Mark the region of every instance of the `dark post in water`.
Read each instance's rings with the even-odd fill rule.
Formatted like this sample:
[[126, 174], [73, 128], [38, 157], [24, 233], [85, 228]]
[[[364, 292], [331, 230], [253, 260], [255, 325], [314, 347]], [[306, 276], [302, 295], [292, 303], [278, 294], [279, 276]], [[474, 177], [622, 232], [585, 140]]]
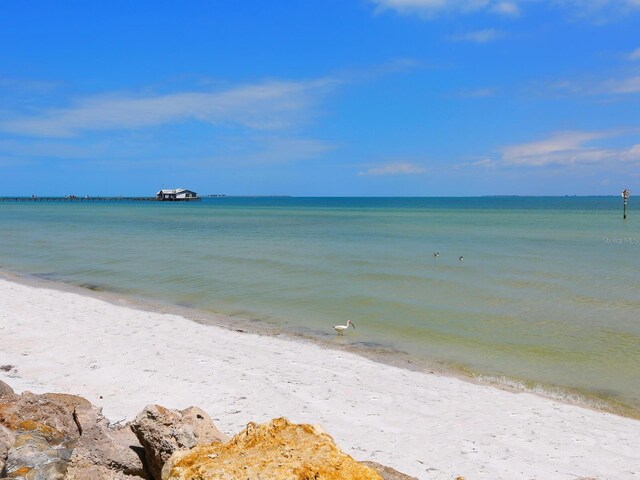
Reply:
[[627, 207], [628, 201], [630, 194], [629, 190], [626, 189], [622, 191], [621, 195], [623, 198], [624, 206], [623, 215], [623, 219], [627, 219]]

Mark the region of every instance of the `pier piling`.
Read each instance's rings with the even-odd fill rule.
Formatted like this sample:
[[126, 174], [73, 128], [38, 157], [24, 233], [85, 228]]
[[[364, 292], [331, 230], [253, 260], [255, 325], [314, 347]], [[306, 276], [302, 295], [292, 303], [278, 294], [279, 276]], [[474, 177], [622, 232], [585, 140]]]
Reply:
[[628, 200], [630, 196], [630, 193], [628, 189], [624, 189], [621, 194], [621, 195], [623, 199], [623, 219], [626, 220], [627, 216], [627, 208]]

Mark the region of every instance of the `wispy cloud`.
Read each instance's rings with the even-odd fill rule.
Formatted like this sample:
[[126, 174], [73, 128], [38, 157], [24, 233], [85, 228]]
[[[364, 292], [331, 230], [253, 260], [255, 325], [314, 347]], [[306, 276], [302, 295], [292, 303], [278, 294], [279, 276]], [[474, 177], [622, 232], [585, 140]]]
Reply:
[[604, 93], [619, 94], [629, 94], [640, 93], [640, 76], [634, 76], [626, 78], [617, 80], [610, 80], [603, 83], [600, 88]]
[[425, 64], [421, 61], [413, 58], [401, 57], [390, 61], [366, 67], [360, 67], [343, 71], [336, 77], [332, 77], [338, 79], [342, 82], [347, 83], [358, 83], [371, 81], [383, 76], [406, 73], [421, 68], [429, 68], [430, 66]]
[[463, 41], [477, 43], [481, 44], [490, 42], [498, 39], [505, 36], [505, 33], [494, 29], [482, 29], [484, 30], [473, 31], [460, 34], [453, 35], [449, 37], [450, 40], [455, 41]]
[[550, 83], [540, 89], [540, 87], [536, 87], [536, 91], [550, 93], [554, 95], [567, 96], [616, 96], [631, 95], [640, 93], [640, 75], [634, 75], [635, 72], [628, 72], [625, 77], [622, 73], [618, 78], [598, 78], [591, 76], [585, 78], [569, 79], [565, 79]]
[[425, 173], [426, 169], [418, 165], [410, 163], [391, 163], [385, 165], [374, 167], [358, 173], [359, 176], [384, 176], [407, 175], [416, 175]]
[[506, 7], [497, 8], [498, 5], [512, 2], [498, 2], [487, 0], [371, 0], [376, 6], [376, 11], [393, 10], [402, 14], [417, 14], [427, 18], [436, 16], [445, 13], [471, 13], [484, 10], [487, 11], [493, 11], [494, 7], [499, 9], [496, 13], [503, 13], [498, 11]]
[[640, 9], [640, 1], [636, 0], [554, 0], [548, 3], [541, 0], [513, 0], [509, 1], [503, 0], [370, 0], [376, 7], [377, 12], [391, 10], [401, 14], [414, 14], [429, 19], [442, 15], [482, 13], [488, 13], [506, 16], [516, 17], [522, 14], [522, 9], [525, 4], [533, 4], [548, 5], [552, 8], [561, 8], [569, 12], [571, 16], [599, 21], [604, 21], [610, 18], [624, 14], [628, 14]]
[[240, 126], [252, 129], [264, 130], [287, 128], [303, 122], [318, 98], [340, 82], [336, 79], [326, 78], [308, 81], [294, 82], [274, 81], [234, 87], [226, 90], [211, 92], [182, 92], [156, 96], [109, 94], [84, 98], [74, 101], [71, 107], [59, 109], [49, 109], [34, 115], [0, 120], [0, 131], [31, 136], [52, 137], [69, 137], [84, 131], [111, 130], [132, 130], [192, 120], [214, 124]]
[[604, 132], [587, 132], [571, 131], [565, 132], [557, 133], [543, 140], [527, 143], [509, 146], [502, 149], [503, 159], [506, 163], [513, 164], [542, 164], [547, 163], [550, 156], [582, 150], [582, 145], [589, 141], [607, 136]]
[[591, 19], [600, 22], [604, 22], [621, 15], [634, 13], [634, 11], [640, 10], [640, 1], [636, 0], [555, 0], [554, 3], [560, 6], [568, 8], [571, 13], [575, 16]]
[[460, 167], [481, 167], [489, 169], [497, 168], [497, 164], [496, 160], [489, 158], [485, 158], [480, 160], [472, 162], [466, 162], [454, 168], [458, 169]]
[[614, 137], [621, 137], [629, 134], [629, 131], [609, 130], [591, 132], [577, 131], [557, 132], [542, 140], [504, 147], [501, 151], [502, 155], [496, 164], [504, 166], [517, 166], [538, 167], [550, 165], [564, 165], [608, 163], [618, 161], [635, 161], [640, 160], [640, 145], [634, 145], [618, 148], [608, 148], [592, 144], [596, 141]]
[[[640, 129], [621, 129], [601, 131], [570, 131], [556, 132], [540, 140], [519, 144], [504, 146], [498, 150], [498, 155], [460, 164], [456, 168], [472, 168], [493, 169], [516, 168], [536, 168], [556, 166], [601, 165], [629, 164], [635, 165], [640, 163], [640, 144], [631, 142], [624, 145], [624, 138], [629, 137], [636, 141]], [[617, 147], [608, 147], [601, 144], [606, 141], [616, 140]]]
[[457, 96], [465, 98], [485, 98], [494, 96], [496, 93], [496, 89], [485, 87], [487, 88], [482, 88], [466, 90], [462, 90], [457, 92]]
[[640, 58], [640, 48], [638, 48], [629, 54], [629, 59], [632, 60], [639, 60]]
[[497, 2], [491, 8], [491, 12], [506, 16], [516, 17], [520, 15], [521, 13], [520, 7], [514, 2]]

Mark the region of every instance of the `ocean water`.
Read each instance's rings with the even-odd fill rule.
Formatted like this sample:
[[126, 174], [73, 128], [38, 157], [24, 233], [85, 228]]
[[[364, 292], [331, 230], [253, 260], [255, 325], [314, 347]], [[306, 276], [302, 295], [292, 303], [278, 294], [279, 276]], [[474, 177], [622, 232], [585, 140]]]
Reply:
[[[403, 355], [420, 365], [438, 365], [483, 379], [591, 402], [605, 402], [605, 408], [636, 416], [640, 410], [640, 213], [632, 210], [624, 222], [620, 197], [484, 197], [480, 198], [209, 198], [197, 203], [116, 202], [110, 203], [0, 203], [0, 270], [33, 275], [156, 301], [247, 319], [285, 333], [307, 336], [326, 343]], [[337, 338], [331, 326], [352, 319], [357, 329]]]

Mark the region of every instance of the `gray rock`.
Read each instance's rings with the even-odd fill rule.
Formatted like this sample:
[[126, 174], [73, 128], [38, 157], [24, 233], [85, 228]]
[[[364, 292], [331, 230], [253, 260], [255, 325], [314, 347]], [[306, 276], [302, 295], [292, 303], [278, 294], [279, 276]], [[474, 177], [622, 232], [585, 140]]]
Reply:
[[84, 404], [91, 405], [85, 400], [75, 396], [50, 394], [36, 395], [28, 392], [22, 395], [7, 394], [0, 396], [0, 452], [2, 467], [2, 474], [14, 479], [43, 480], [58, 480], [63, 478], [74, 441], [79, 434], [71, 413], [76, 406]]
[[80, 433], [74, 418], [74, 412], [78, 409], [89, 409], [93, 407], [86, 399], [72, 395], [47, 393], [41, 395], [37, 395], [30, 392], [26, 392], [21, 395], [7, 395], [0, 397], [0, 423], [9, 429], [15, 431], [36, 429], [43, 433], [47, 432], [49, 442], [61, 441], [65, 438], [77, 439]]
[[[68, 479], [95, 478], [119, 478], [118, 475], [140, 478], [148, 478], [142, 458], [143, 454], [143, 449], [136, 436], [128, 425], [117, 429], [110, 428], [108, 422], [97, 408], [93, 407], [89, 409], [77, 409], [74, 415], [75, 420], [81, 433], [80, 437], [77, 441], [71, 458], [67, 476]], [[86, 477], [96, 471], [102, 472], [103, 476]]]
[[369, 461], [359, 462], [372, 468], [378, 472], [382, 476], [383, 480], [419, 480], [415, 477], [412, 477], [399, 472], [396, 470], [378, 463]]
[[14, 392], [11, 386], [1, 380], [0, 381], [0, 397], [7, 395], [12, 395], [15, 393]]
[[162, 467], [172, 454], [179, 450], [188, 450], [197, 445], [228, 441], [228, 437], [220, 432], [215, 426], [206, 412], [196, 407], [191, 407], [182, 411], [170, 410], [158, 405], [149, 405], [140, 413], [132, 423], [131, 427], [145, 450], [145, 456], [149, 473], [156, 479], [161, 478]]
[[15, 434], [4, 426], [0, 425], [0, 475], [2, 475], [4, 467], [8, 452], [14, 444], [15, 440]]
[[[130, 427], [112, 429], [99, 410], [83, 398], [65, 394], [49, 394], [37, 395], [27, 392], [22, 395], [6, 395], [0, 398], [0, 476], [5, 474], [11, 478], [34, 480], [56, 480], [64, 478], [66, 473], [70, 474], [70, 478], [91, 479], [149, 478], [144, 467], [142, 447]], [[6, 456], [6, 464], [2, 468]]]
[[67, 462], [64, 458], [66, 447], [60, 446], [52, 446], [44, 435], [37, 432], [26, 432], [17, 434], [13, 447], [9, 449], [4, 470], [7, 476], [13, 479], [36, 480], [63, 480], [65, 475]]

